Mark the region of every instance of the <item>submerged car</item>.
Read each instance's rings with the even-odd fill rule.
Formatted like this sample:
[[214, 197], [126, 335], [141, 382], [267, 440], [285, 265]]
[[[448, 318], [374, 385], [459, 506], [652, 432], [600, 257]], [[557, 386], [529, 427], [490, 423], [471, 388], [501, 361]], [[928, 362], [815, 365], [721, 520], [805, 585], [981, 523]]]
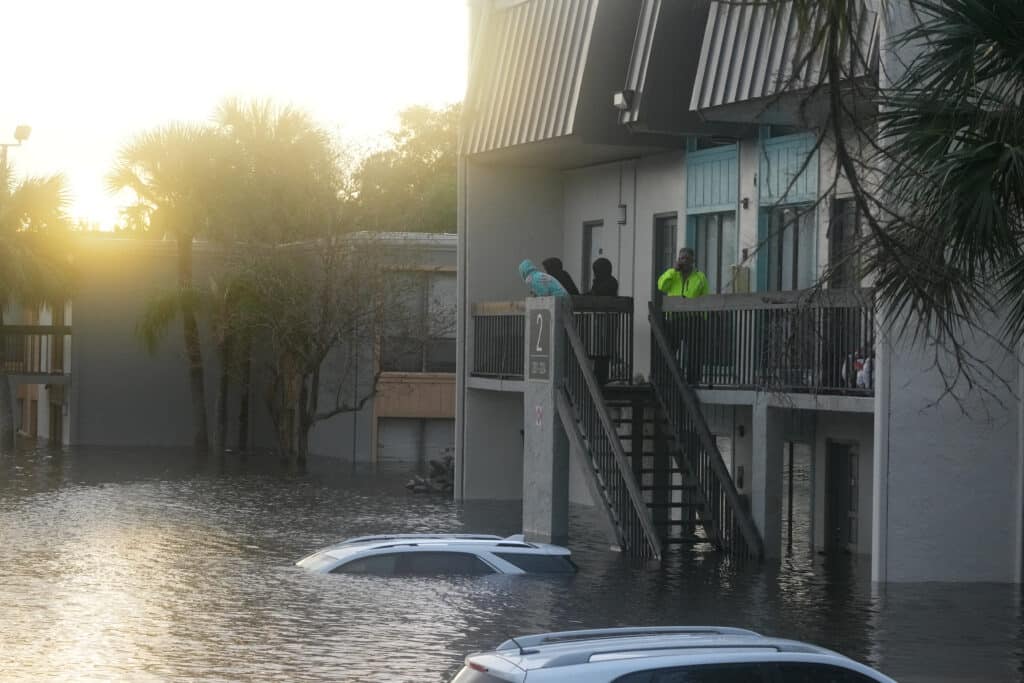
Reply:
[[503, 642], [493, 651], [470, 655], [452, 683], [541, 683], [557, 681], [586, 681], [590, 683], [896, 683], [891, 678], [835, 652], [803, 642], [765, 637], [749, 630], [725, 627], [680, 626], [671, 627], [618, 628], [561, 632], [517, 637]]
[[492, 535], [458, 534], [396, 534], [352, 538], [322, 549], [296, 562], [297, 566], [319, 573], [365, 574], [383, 576], [522, 574], [570, 574], [576, 571], [569, 549], [559, 546], [525, 541], [522, 535], [503, 537]]

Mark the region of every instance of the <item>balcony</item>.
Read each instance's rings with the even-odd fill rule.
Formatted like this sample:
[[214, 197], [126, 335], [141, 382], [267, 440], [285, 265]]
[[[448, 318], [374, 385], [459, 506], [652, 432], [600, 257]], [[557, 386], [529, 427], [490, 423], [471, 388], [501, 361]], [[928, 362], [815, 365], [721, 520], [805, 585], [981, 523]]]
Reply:
[[[573, 321], [589, 356], [599, 364], [606, 364], [608, 382], [631, 382], [633, 374], [633, 299], [628, 297], [600, 297], [578, 296], [572, 298]], [[521, 300], [500, 302], [485, 302], [474, 304], [472, 308], [473, 326], [471, 376], [501, 380], [523, 380], [524, 371], [525, 303]]]
[[702, 388], [760, 390], [781, 393], [807, 393], [873, 396], [874, 316], [872, 291], [868, 289], [812, 290], [705, 296], [697, 299], [666, 298], [659, 312], [667, 338], [674, 347], [681, 368], [686, 370], [691, 384]]
[[7, 374], [49, 376], [70, 374], [70, 363], [66, 353], [65, 342], [71, 335], [71, 326], [29, 325], [5, 325], [0, 328], [0, 372]]
[[[860, 396], [873, 396], [874, 322], [873, 298], [871, 289], [838, 289], [705, 296], [695, 300], [667, 298], [657, 311], [681, 367], [687, 370], [693, 385], [703, 388]], [[501, 380], [523, 380], [525, 316], [523, 301], [474, 303], [473, 307], [471, 376]], [[609, 358], [609, 381], [629, 383], [633, 377], [633, 302], [630, 298], [573, 297], [573, 319], [590, 356]]]

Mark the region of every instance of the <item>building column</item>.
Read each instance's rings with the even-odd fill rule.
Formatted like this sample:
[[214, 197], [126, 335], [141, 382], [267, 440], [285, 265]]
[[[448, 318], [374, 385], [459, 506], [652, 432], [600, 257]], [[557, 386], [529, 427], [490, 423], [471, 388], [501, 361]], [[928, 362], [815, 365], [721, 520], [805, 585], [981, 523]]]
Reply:
[[781, 528], [783, 489], [783, 447], [781, 410], [768, 407], [768, 394], [758, 393], [753, 406], [752, 433], [752, 458], [750, 484], [751, 508], [753, 519], [763, 539], [765, 556], [769, 558], [778, 558], [781, 554]]
[[561, 333], [564, 313], [563, 300], [552, 297], [526, 299], [525, 352], [523, 487], [523, 532], [527, 540], [565, 545], [568, 539], [569, 467], [569, 441], [556, 411], [556, 392], [561, 389], [566, 337]]

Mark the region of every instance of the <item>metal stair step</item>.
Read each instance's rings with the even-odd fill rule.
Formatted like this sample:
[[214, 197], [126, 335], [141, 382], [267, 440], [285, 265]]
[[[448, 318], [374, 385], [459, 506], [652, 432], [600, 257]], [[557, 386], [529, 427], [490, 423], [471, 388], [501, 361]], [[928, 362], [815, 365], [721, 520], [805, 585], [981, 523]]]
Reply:
[[698, 508], [702, 510], [704, 506], [702, 502], [689, 502], [684, 501], [680, 502], [649, 502], [646, 504], [649, 509], [691, 509]]

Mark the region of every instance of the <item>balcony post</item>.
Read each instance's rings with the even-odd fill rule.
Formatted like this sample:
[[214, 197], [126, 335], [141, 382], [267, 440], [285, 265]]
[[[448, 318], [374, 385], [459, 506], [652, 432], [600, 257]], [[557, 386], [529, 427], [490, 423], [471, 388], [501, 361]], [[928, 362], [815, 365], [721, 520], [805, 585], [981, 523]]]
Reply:
[[768, 407], [768, 393], [759, 392], [755, 398], [752, 423], [751, 506], [752, 516], [764, 543], [764, 554], [766, 558], [779, 558], [781, 553], [781, 527], [783, 483], [783, 452], [782, 421], [779, 409]]
[[523, 532], [527, 540], [547, 543], [566, 544], [568, 540], [569, 470], [569, 442], [556, 410], [556, 392], [561, 390], [565, 355], [565, 335], [556, 332], [562, 329], [562, 317], [570, 314], [565, 310], [563, 300], [552, 297], [529, 298], [526, 303], [524, 387]]

